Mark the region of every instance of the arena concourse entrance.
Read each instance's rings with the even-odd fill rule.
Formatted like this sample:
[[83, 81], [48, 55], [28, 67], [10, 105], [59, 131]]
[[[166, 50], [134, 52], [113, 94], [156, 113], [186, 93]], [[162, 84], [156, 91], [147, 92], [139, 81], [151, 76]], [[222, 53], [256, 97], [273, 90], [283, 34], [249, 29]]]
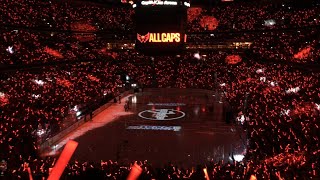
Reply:
[[[225, 104], [220, 98], [218, 99], [213, 91], [193, 89], [145, 89], [141, 92], [133, 94], [127, 98], [129, 106], [130, 115], [121, 116], [114, 121], [102, 127], [90, 131], [76, 139], [74, 139], [80, 143], [73, 157], [74, 159], [87, 161], [114, 160], [123, 163], [127, 163], [137, 160], [147, 160], [156, 166], [160, 166], [168, 162], [183, 166], [191, 166], [210, 161], [230, 160], [230, 155], [244, 155], [245, 151], [245, 143], [244, 134], [241, 129], [233, 123], [227, 123], [224, 108]], [[124, 105], [126, 102], [120, 102]]]

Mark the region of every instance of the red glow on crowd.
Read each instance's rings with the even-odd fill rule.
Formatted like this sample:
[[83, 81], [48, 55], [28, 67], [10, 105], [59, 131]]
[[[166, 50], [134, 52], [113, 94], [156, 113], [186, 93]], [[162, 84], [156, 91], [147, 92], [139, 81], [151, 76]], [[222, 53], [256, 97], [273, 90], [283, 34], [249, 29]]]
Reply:
[[59, 58], [63, 58], [63, 55], [58, 51], [48, 47], [45, 47], [44, 51], [49, 54], [55, 57]]
[[73, 85], [72, 84], [69, 80], [64, 79], [56, 78], [57, 84], [62, 85], [60, 86], [64, 86], [69, 88]]
[[7, 98], [5, 94], [0, 92], [0, 106], [3, 106], [9, 103], [9, 99]]
[[99, 82], [101, 80], [96, 77], [92, 75], [88, 75], [88, 78], [93, 81]]
[[195, 19], [201, 14], [202, 10], [202, 8], [198, 7], [191, 7], [193, 8], [188, 8], [187, 12], [188, 18], [189, 21], [193, 21]]
[[237, 64], [242, 61], [242, 58], [238, 55], [228, 55], [225, 60], [226, 63], [229, 64], [234, 64], [232, 65]]
[[219, 23], [217, 19], [215, 17], [211, 16], [203, 16], [200, 21], [200, 23], [201, 27], [207, 30], [211, 30], [210, 31], [214, 30], [218, 27]]
[[[22, 67], [41, 63], [64, 62], [65, 66], [43, 66], [40, 72], [25, 70], [21, 71], [3, 72], [0, 79], [0, 139], [1, 157], [8, 162], [8, 167], [5, 175], [10, 175], [14, 179], [28, 179], [28, 171], [31, 167], [33, 176], [39, 179], [46, 179], [50, 173], [50, 169], [56, 164], [56, 159], [52, 157], [41, 159], [35, 154], [38, 139], [29, 139], [38, 128], [46, 132], [46, 138], [62, 129], [71, 108], [77, 106], [83, 108], [108, 96], [112, 97], [118, 94], [118, 87], [124, 84], [118, 75], [119, 71], [126, 74], [139, 86], [158, 88], [195, 88], [213, 90], [218, 86], [221, 91], [225, 92], [225, 98], [233, 106], [235, 113], [243, 116], [243, 126], [248, 134], [248, 149], [243, 162], [208, 162], [207, 171], [211, 179], [319, 179], [320, 165], [319, 123], [320, 99], [320, 76], [318, 71], [313, 68], [319, 66], [319, 40], [320, 6], [296, 7], [286, 4], [275, 6], [268, 4], [261, 5], [241, 3], [209, 8], [188, 8], [188, 44], [200, 45], [228, 39], [251, 42], [252, 46], [244, 53], [237, 49], [202, 51], [199, 47], [196, 59], [193, 52], [180, 53], [178, 57], [169, 56], [149, 57], [132, 50], [113, 51], [110, 42], [127, 42], [131, 40], [128, 35], [135, 30], [133, 9], [124, 7], [110, 7], [87, 4], [74, 5], [71, 1], [43, 1], [5, 0], [0, 9], [1, 26], [0, 41], [0, 66], [6, 68], [12, 65]], [[103, 173], [106, 178], [121, 179], [129, 174], [133, 164], [121, 165], [117, 161], [108, 160], [100, 163], [80, 162], [76, 160], [65, 166], [67, 172], [63, 176], [72, 179], [81, 179], [82, 175], [94, 170]], [[161, 170], [165, 179], [198, 178], [197, 174], [203, 177], [201, 166], [200, 173], [195, 170], [180, 168], [171, 164]], [[147, 162], [139, 162], [143, 177], [158, 179], [153, 166]], [[109, 40], [92, 33], [81, 33], [72, 31], [94, 32], [98, 31], [107, 34], [113, 34]], [[265, 20], [274, 20], [272, 26], [265, 26]], [[312, 69], [304, 70], [304, 65], [313, 65]], [[80, 60], [91, 61], [84, 63], [72, 63]], [[247, 105], [247, 111], [242, 113], [244, 105]], [[247, 104], [244, 97], [248, 94]], [[1, 161], [1, 171], [4, 166]], [[114, 35], [115, 32], [123, 35]]]
[[312, 114], [316, 115], [319, 114], [319, 110], [316, 107], [315, 103], [299, 102], [298, 104], [294, 103], [295, 105], [294, 109], [290, 112], [290, 115], [293, 116], [298, 116], [305, 115], [310, 116]]
[[294, 58], [297, 59], [304, 59], [308, 57], [313, 49], [312, 47], [307, 47], [305, 48], [304, 48], [294, 55]]
[[87, 31], [91, 32], [89, 31], [93, 32], [91, 31], [97, 31], [97, 28], [94, 26], [88, 23], [84, 22], [75, 22], [77, 23], [72, 23], [71, 26], [71, 30], [74, 31], [89, 32]]

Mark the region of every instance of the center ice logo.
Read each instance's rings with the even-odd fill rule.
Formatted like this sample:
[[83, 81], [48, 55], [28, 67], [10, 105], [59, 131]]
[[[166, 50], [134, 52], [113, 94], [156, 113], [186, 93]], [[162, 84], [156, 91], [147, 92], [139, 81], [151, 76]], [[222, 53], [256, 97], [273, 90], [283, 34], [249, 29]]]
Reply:
[[182, 118], [186, 115], [185, 114], [184, 112], [172, 109], [156, 109], [152, 110], [146, 110], [139, 113], [138, 116], [144, 119], [153, 120], [173, 120]]

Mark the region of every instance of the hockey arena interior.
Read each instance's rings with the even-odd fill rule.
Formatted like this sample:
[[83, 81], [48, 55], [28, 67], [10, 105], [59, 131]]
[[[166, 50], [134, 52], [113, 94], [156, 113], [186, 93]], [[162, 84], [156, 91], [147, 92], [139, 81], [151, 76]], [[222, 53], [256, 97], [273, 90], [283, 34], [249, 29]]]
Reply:
[[0, 4], [0, 179], [9, 180], [21, 179], [32, 180], [112, 179], [143, 180], [178, 180], [182, 179], [199, 180], [315, 180], [320, 178], [320, 5], [318, 0], [167, 0], [4, 0]]

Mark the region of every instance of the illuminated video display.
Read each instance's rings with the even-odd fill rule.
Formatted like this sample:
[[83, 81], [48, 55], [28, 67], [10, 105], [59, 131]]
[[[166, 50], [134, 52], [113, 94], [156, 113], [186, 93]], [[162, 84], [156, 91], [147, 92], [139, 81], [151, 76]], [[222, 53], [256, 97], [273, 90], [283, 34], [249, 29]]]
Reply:
[[141, 6], [136, 8], [136, 41], [135, 46], [137, 50], [144, 53], [171, 52], [178, 52], [184, 49], [184, 45], [186, 41], [185, 30], [186, 18], [187, 14], [185, 6], [165, 6], [149, 5], [147, 6]]

